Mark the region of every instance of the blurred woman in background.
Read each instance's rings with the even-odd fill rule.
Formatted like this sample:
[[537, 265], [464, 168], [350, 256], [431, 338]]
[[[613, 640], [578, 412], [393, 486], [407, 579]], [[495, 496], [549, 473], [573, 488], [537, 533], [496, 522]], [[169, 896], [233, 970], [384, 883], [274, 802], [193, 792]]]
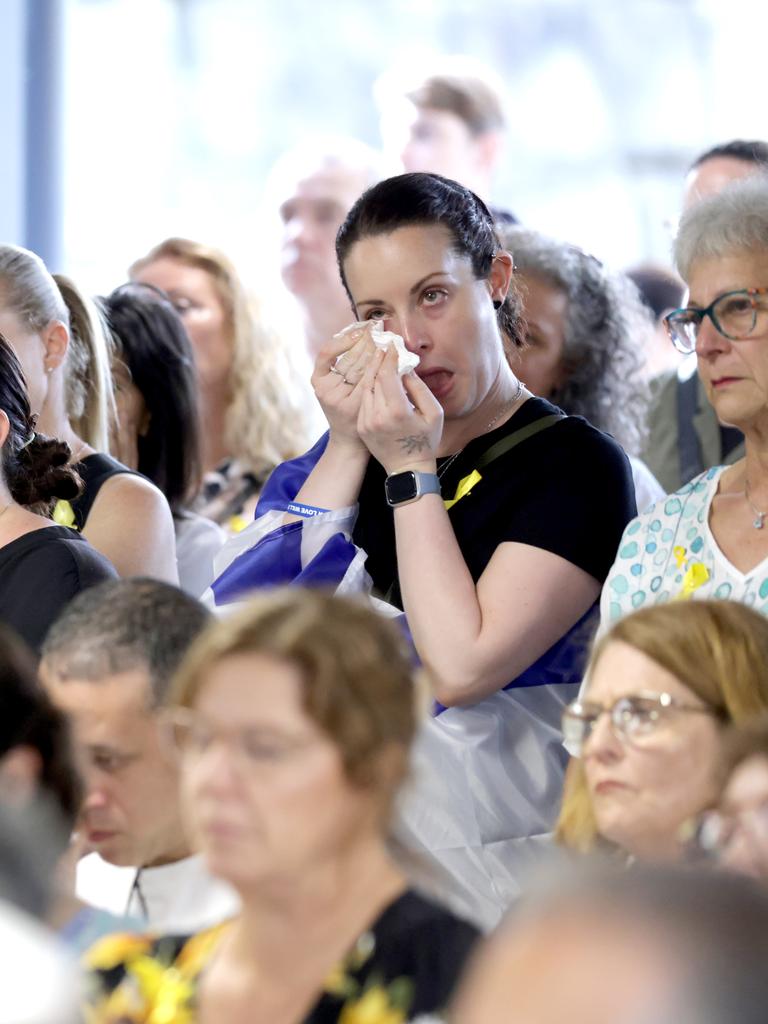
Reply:
[[641, 511], [664, 494], [662, 488], [638, 456], [646, 435], [647, 389], [644, 379], [644, 352], [653, 339], [654, 327], [634, 284], [624, 274], [610, 273], [596, 258], [571, 245], [511, 224], [499, 227], [505, 246], [513, 253], [516, 275], [522, 297], [526, 346], [507, 349], [513, 368], [534, 394], [544, 397], [571, 415], [582, 416], [594, 426], [614, 437], [629, 456], [635, 486], [637, 506]]
[[202, 457], [205, 484], [195, 510], [221, 524], [237, 530], [249, 520], [264, 481], [275, 466], [303, 451], [309, 440], [309, 396], [293, 368], [291, 355], [276, 334], [265, 328], [232, 263], [222, 252], [198, 242], [172, 237], [161, 242], [130, 267], [130, 280], [151, 285], [167, 293], [186, 327], [195, 355], [200, 396]]
[[198, 598], [214, 579], [213, 559], [227, 536], [217, 524], [193, 512], [188, 508], [200, 489], [201, 475], [199, 404], [194, 356], [184, 325], [169, 299], [150, 285], [128, 284], [117, 289], [99, 302], [114, 336], [115, 348], [113, 364], [116, 411], [111, 447], [125, 465], [145, 475], [164, 493], [173, 514], [180, 586]]
[[167, 502], [154, 485], [134, 474], [108, 455], [108, 415], [112, 391], [108, 348], [97, 311], [65, 277], [53, 278], [37, 255], [12, 245], [0, 246], [0, 330], [12, 346], [22, 366], [31, 408], [41, 432], [68, 444], [73, 465], [84, 484], [81, 494], [60, 505], [56, 513], [56, 522], [79, 529], [85, 538], [110, 560], [120, 575], [147, 575], [177, 583], [173, 525]]
[[[253, 602], [236, 616], [216, 622], [194, 645], [180, 671], [167, 723], [181, 764], [182, 795], [191, 832], [212, 873], [232, 884], [243, 904], [235, 919], [192, 938], [109, 940], [90, 952], [93, 1023], [157, 1019], [199, 1022], [258, 1020], [313, 1024], [376, 1020], [400, 1024], [444, 1007], [477, 936], [473, 928], [412, 890], [386, 848], [393, 802], [406, 771], [416, 724], [415, 693], [408, 653], [394, 624], [362, 603], [296, 587]], [[148, 964], [157, 983], [147, 987], [142, 964]]]

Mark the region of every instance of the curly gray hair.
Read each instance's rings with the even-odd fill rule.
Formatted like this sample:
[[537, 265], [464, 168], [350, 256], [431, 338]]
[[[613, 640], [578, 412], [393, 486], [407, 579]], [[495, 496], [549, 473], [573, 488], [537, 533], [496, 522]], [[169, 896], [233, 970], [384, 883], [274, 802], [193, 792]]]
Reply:
[[718, 259], [728, 254], [752, 250], [768, 251], [768, 174], [758, 171], [752, 176], [734, 181], [717, 193], [694, 204], [681, 218], [674, 244], [674, 259], [680, 275], [687, 281], [694, 263], [703, 259]]
[[[513, 255], [516, 270], [540, 276], [565, 293], [568, 301], [565, 328], [563, 359], [567, 377], [564, 384], [546, 397], [569, 414], [582, 416], [599, 429], [611, 434], [628, 453], [634, 455], [641, 450], [645, 437], [648, 399], [642, 378], [643, 350], [653, 331], [652, 319], [634, 283], [624, 274], [610, 272], [595, 258], [576, 247], [518, 226], [498, 225], [503, 242]], [[525, 305], [525, 286], [521, 289]]]

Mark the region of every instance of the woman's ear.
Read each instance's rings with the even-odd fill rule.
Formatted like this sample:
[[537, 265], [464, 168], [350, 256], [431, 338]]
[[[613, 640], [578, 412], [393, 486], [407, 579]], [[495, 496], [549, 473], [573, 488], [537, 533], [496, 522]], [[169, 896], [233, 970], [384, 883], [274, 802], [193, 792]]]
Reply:
[[0, 409], [0, 449], [4, 445], [10, 432], [10, 422], [6, 412]]
[[44, 363], [46, 372], [50, 372], [62, 365], [66, 357], [69, 345], [69, 333], [65, 323], [54, 319], [40, 332], [45, 351]]
[[489, 273], [488, 280], [490, 295], [494, 303], [503, 302], [510, 287], [514, 270], [512, 254], [505, 250], [499, 250], [494, 255]]

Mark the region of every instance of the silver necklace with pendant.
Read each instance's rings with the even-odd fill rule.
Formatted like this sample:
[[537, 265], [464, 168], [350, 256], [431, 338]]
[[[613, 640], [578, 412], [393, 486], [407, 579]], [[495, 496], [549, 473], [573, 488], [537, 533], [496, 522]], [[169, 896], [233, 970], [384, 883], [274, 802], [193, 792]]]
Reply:
[[760, 510], [754, 505], [749, 495], [749, 483], [748, 479], [745, 479], [744, 495], [746, 500], [755, 516], [752, 525], [754, 529], [759, 530], [763, 529], [764, 525], [764, 521], [768, 513]]
[[[517, 386], [515, 394], [512, 398], [496, 415], [487, 425], [482, 432], [484, 434], [489, 432], [495, 425], [516, 403], [522, 395], [525, 385], [518, 379]], [[451, 456], [445, 463], [438, 468], [437, 475], [440, 479], [446, 471], [463, 451], [464, 447]]]

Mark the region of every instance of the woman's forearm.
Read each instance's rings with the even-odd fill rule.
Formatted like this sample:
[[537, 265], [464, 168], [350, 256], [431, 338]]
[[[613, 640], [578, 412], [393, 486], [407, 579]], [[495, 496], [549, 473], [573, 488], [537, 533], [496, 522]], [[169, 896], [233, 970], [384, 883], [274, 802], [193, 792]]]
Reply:
[[[325, 450], [295, 498], [295, 502], [318, 508], [330, 510], [344, 508], [356, 504], [369, 459], [369, 454], [365, 448], [336, 444], [331, 437]], [[300, 518], [297, 516], [286, 515], [285, 522], [290, 522]]]
[[475, 673], [482, 628], [482, 615], [475, 584], [465, 562], [440, 496], [431, 494], [395, 509], [395, 523], [399, 584], [405, 611], [416, 648], [422, 661], [444, 685], [459, 687]]

